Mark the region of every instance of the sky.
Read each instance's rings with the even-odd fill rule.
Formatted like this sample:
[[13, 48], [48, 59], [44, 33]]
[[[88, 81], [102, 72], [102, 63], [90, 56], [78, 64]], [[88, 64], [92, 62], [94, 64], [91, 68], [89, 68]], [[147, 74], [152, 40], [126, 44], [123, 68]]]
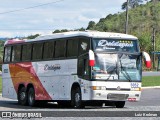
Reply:
[[67, 29], [71, 30], [81, 28], [81, 27], [86, 28], [88, 25], [89, 21], [93, 21], [98, 22], [100, 18], [104, 18], [109, 14], [114, 14], [120, 12], [122, 12], [121, 7], [121, 5], [127, 0], [5, 0], [1, 0], [0, 9], [0, 38], [3, 37], [20, 37], [32, 35], [37, 34], [51, 34], [54, 30], [59, 29]]

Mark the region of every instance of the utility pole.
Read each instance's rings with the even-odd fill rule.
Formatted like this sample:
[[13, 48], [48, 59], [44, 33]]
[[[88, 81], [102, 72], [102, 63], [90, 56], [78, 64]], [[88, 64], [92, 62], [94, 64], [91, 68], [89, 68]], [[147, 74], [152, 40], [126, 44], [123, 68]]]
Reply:
[[129, 0], [127, 0], [126, 13], [126, 20], [125, 29], [125, 33], [128, 34], [128, 12]]
[[[152, 40], [153, 52], [156, 52], [155, 51], [155, 33], [156, 31], [154, 27], [153, 27]], [[153, 53], [153, 68], [155, 68], [155, 54]]]

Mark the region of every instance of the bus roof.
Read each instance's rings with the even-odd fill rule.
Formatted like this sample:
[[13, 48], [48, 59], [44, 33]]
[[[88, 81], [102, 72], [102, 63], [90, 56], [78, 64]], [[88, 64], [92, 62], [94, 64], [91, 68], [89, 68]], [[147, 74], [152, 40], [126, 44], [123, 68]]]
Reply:
[[14, 40], [16, 39], [6, 41], [5, 45], [8, 44], [13, 44], [17, 43], [30, 42], [45, 40], [55, 39], [60, 38], [67, 38], [71, 37], [82, 36], [96, 38], [115, 38], [122, 39], [120, 38], [125, 39], [129, 39], [134, 40], [138, 38], [136, 37], [135, 36], [121, 33], [106, 32], [92, 31], [72, 31], [70, 32], [56, 33], [49, 35], [43, 35], [39, 36], [34, 39], [26, 40], [16, 40], [18, 39]]
[[39, 36], [33, 40], [39, 40], [50, 39], [61, 38], [72, 37], [79, 36], [83, 36], [97, 38], [120, 38], [137, 39], [137, 37], [131, 35], [119, 33], [106, 32], [92, 31], [70, 31], [72, 32], [57, 33], [51, 35]]

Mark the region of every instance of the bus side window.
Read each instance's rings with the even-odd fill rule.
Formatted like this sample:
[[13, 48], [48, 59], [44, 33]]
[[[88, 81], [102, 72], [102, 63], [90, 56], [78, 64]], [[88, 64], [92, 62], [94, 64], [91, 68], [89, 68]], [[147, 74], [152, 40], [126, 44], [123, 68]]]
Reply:
[[30, 61], [31, 59], [31, 55], [32, 45], [30, 44], [26, 44], [22, 46], [22, 61]]
[[66, 57], [66, 40], [57, 40], [55, 46], [55, 58], [62, 58]]
[[44, 59], [49, 59], [53, 58], [54, 52], [54, 41], [50, 41], [52, 42], [45, 42], [44, 45], [43, 58]]
[[78, 41], [80, 41], [76, 38], [72, 39], [70, 39], [68, 40], [67, 49], [67, 57], [74, 57], [78, 56]]
[[32, 59], [33, 60], [41, 60], [42, 59], [42, 55], [43, 43], [34, 43], [33, 46]]
[[12, 62], [17, 62], [21, 61], [21, 45], [15, 45], [17, 46], [13, 46], [12, 53]]
[[11, 56], [11, 46], [6, 46], [8, 47], [5, 47], [4, 60], [4, 62], [10, 62]]

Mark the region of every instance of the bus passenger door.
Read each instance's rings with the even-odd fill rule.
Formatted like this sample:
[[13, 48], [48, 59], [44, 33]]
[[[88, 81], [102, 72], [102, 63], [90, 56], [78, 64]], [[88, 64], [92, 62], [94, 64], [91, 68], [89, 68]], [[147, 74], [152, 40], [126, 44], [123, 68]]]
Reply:
[[91, 67], [89, 65], [89, 59], [87, 55], [79, 57], [78, 62], [78, 68], [77, 70], [79, 71], [77, 71], [79, 79], [79, 83], [81, 87], [82, 99], [82, 100], [86, 100], [89, 99], [89, 93], [90, 95], [89, 91], [90, 92], [89, 88], [90, 84], [89, 86], [90, 82], [91, 74], [90, 75], [91, 71]]
[[81, 56], [83, 57], [79, 57], [78, 62], [78, 70], [77, 74], [78, 72], [78, 77], [83, 79], [88, 80], [90, 79], [90, 73], [89, 60], [87, 56]]

